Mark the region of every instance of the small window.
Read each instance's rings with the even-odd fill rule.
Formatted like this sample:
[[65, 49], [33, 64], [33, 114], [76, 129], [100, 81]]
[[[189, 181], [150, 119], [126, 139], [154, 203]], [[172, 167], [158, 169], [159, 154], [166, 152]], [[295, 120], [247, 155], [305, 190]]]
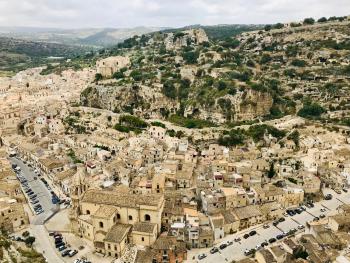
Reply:
[[130, 214], [129, 216], [129, 220], [133, 220], [133, 218]]
[[144, 237], [142, 237], [141, 240], [144, 241]]
[[99, 222], [100, 229], [101, 228], [105, 227], [104, 226], [103, 222]]
[[150, 215], [146, 214], [144, 218], [145, 218], [145, 221], [151, 221], [151, 219]]
[[117, 219], [120, 219], [121, 217], [119, 213], [117, 213]]
[[90, 210], [86, 210], [86, 214], [89, 215], [90, 215]]

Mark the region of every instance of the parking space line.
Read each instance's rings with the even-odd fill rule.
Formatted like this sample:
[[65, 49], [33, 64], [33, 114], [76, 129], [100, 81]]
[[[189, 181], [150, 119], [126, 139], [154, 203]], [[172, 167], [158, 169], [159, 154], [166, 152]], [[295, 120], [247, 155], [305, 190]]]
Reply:
[[306, 212], [312, 216], [315, 217], [317, 217], [308, 211], [304, 211]]
[[344, 202], [337, 197], [335, 198], [343, 204], [345, 204], [345, 202]]
[[331, 211], [331, 209], [321, 203], [321, 206], [325, 208], [326, 209]]
[[290, 219], [299, 225], [301, 225], [301, 223], [297, 221], [297, 220], [292, 217], [290, 217]]

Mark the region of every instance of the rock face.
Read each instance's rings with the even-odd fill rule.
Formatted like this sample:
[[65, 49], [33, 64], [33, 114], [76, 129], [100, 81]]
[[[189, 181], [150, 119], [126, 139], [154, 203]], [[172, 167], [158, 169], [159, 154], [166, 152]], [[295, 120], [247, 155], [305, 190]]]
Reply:
[[[93, 107], [110, 110], [116, 112], [132, 112], [140, 117], [149, 118], [163, 118], [166, 111], [169, 114], [173, 114], [180, 109], [180, 104], [176, 101], [165, 97], [161, 91], [163, 85], [159, 84], [159, 86], [155, 86], [150, 87], [146, 86], [116, 86], [92, 85], [82, 92], [81, 97], [81, 102], [83, 106]], [[215, 123], [223, 123], [229, 121], [251, 120], [258, 117], [268, 115], [273, 102], [272, 98], [270, 94], [252, 90], [248, 90], [244, 92], [238, 92], [235, 96], [227, 95], [216, 100], [216, 104], [211, 107], [193, 106], [185, 106], [184, 113], [184, 117], [193, 117], [205, 120], [209, 120]]]
[[178, 103], [168, 99], [160, 92], [161, 87], [153, 86], [154, 87], [142, 86], [112, 86], [92, 85], [83, 91], [81, 95], [81, 101], [82, 105], [92, 107], [110, 110], [116, 112], [132, 112], [139, 116], [147, 118], [162, 118], [162, 112], [169, 111], [169, 113], [175, 113], [179, 106]]
[[194, 107], [190, 106], [185, 109], [185, 117], [190, 116], [195, 116], [200, 119], [210, 120], [212, 122], [221, 124], [227, 122], [234, 121], [238, 121], [251, 120], [260, 117], [264, 116], [269, 115], [273, 102], [272, 96], [268, 93], [260, 92], [249, 89], [244, 92], [239, 92], [233, 96], [234, 95], [227, 95], [223, 97], [217, 98], [214, 106], [209, 108], [205, 107]]
[[188, 46], [192, 44], [198, 45], [209, 41], [208, 37], [204, 30], [202, 29], [191, 29], [193, 30], [189, 30], [174, 34], [175, 33], [169, 33], [166, 39], [165, 40], [166, 49], [168, 50], [175, 49], [179, 49], [183, 47]]
[[246, 92], [243, 92], [236, 95], [235, 111], [234, 120], [238, 121], [243, 120], [251, 120], [260, 116], [268, 115], [273, 104], [272, 96], [268, 93], [259, 92], [251, 89]]

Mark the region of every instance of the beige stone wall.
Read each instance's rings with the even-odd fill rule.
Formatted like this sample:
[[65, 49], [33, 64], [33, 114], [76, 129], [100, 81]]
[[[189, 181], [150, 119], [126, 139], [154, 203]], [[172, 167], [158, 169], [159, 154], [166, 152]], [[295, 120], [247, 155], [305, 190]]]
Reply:
[[143, 246], [151, 246], [155, 242], [157, 238], [157, 234], [156, 232], [150, 233], [146, 233], [133, 231], [132, 234], [132, 242], [134, 245]]

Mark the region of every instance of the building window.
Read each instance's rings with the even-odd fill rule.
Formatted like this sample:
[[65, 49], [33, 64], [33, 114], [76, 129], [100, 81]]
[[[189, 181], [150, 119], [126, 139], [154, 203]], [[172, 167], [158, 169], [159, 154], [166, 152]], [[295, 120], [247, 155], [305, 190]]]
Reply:
[[146, 214], [145, 217], [144, 215], [145, 221], [151, 221], [151, 219], [150, 215]]
[[142, 237], [141, 240], [144, 241], [144, 237]]
[[117, 213], [117, 219], [120, 219], [121, 217], [119, 213]]
[[100, 229], [101, 228], [103, 228], [104, 224], [103, 226], [103, 222], [99, 222]]
[[86, 210], [86, 214], [89, 215], [90, 215], [90, 210]]
[[133, 218], [130, 214], [129, 216], [129, 220], [133, 220]]

